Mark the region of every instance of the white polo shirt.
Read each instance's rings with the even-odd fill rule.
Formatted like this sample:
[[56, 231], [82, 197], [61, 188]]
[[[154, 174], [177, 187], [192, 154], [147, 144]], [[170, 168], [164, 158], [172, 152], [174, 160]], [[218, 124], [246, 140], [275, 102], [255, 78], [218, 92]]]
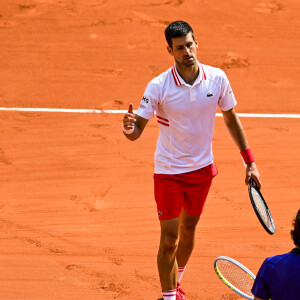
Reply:
[[224, 72], [220, 69], [198, 63], [200, 72], [196, 80], [193, 85], [186, 84], [177, 71], [175, 65], [163, 73], [151, 80], [146, 89], [137, 113], [137, 115], [149, 120], [154, 117], [155, 111], [160, 131], [154, 158], [155, 164], [154, 172], [158, 174], [176, 174], [189, 172], [206, 166], [213, 163], [212, 142], [216, 112], [218, 105], [223, 112], [229, 110], [236, 105], [236, 101], [227, 77]]

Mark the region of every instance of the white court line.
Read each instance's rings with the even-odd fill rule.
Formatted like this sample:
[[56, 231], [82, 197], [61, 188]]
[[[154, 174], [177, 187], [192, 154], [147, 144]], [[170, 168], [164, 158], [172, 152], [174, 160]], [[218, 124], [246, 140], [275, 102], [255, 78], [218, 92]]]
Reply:
[[[52, 108], [14, 108], [0, 107], [0, 111], [11, 111], [32, 112], [47, 112], [68, 113], [92, 113], [99, 114], [103, 113], [114, 114], [123, 114], [127, 112], [127, 110], [111, 110], [89, 109], [74, 109]], [[238, 113], [237, 115], [240, 117], [266, 118], [300, 118], [300, 114], [265, 114], [243, 113]], [[217, 118], [223, 115], [220, 113], [216, 113]], [[137, 113], [137, 109], [132, 112]]]

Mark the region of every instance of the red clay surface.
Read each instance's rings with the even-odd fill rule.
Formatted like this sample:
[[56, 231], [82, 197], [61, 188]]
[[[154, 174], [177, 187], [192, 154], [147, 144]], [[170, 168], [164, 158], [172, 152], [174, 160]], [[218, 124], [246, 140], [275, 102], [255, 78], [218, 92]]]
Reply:
[[[150, 121], [141, 139], [133, 143], [126, 140], [121, 131], [122, 114], [101, 114], [27, 113], [2, 111], [0, 115], [1, 124], [0, 165], [1, 186], [0, 193], [0, 299], [157, 299], [161, 296], [156, 263], [156, 256], [159, 239], [159, 227], [153, 195], [153, 158], [158, 130], [156, 122]], [[237, 112], [300, 114], [298, 95], [300, 68], [300, 45], [299, 4], [297, 0], [277, 1], [188, 1], [180, 0], [110, 1], [98, 1], [10, 0], [0, 4], [0, 39], [1, 43], [0, 70], [0, 102], [2, 107], [30, 107], [125, 109], [131, 101], [137, 109], [147, 82], [173, 64], [172, 58], [167, 54], [163, 32], [167, 23], [179, 19], [187, 20], [192, 26], [199, 41], [198, 59], [203, 63], [223, 68], [228, 76], [238, 101]], [[219, 174], [215, 179], [199, 226], [195, 250], [181, 283], [189, 299], [217, 300], [241, 299], [223, 285], [214, 273], [213, 262], [218, 255], [225, 255], [235, 258], [256, 273], [265, 257], [289, 251], [293, 247], [289, 234], [292, 219], [300, 205], [299, 154], [300, 138], [299, 119], [257, 118], [241, 118], [257, 161], [263, 184], [263, 191], [275, 221], [277, 233], [270, 237], [260, 225], [249, 201], [244, 183], [244, 170], [239, 153], [226, 131], [222, 118], [217, 117], [213, 147]]]

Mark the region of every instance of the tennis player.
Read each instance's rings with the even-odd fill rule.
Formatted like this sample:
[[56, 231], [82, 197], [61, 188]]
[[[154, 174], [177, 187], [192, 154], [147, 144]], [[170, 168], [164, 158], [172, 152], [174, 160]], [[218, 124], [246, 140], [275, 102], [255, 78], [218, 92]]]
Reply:
[[255, 300], [299, 300], [300, 298], [300, 208], [293, 223], [294, 227], [290, 234], [296, 247], [292, 251], [288, 253], [267, 258], [263, 263], [258, 273], [252, 289], [252, 292]]
[[246, 139], [243, 128], [235, 111], [236, 100], [225, 73], [220, 69], [201, 64], [197, 59], [198, 42], [190, 25], [182, 21], [177, 21], [168, 25], [165, 31], [168, 53], [175, 59], [175, 64], [169, 69], [152, 80], [147, 86], [136, 115], [134, 116], [132, 103], [123, 119], [123, 132], [128, 139], [133, 141], [140, 137], [149, 119], [154, 117], [155, 111], [160, 132], [155, 153], [154, 188], [155, 198], [161, 229], [161, 235], [157, 261], [163, 297], [164, 300], [186, 299], [180, 285], [181, 279], [194, 247], [195, 233], [196, 226], [200, 218], [213, 178], [218, 172], [213, 160], [212, 147], [212, 142], [217, 106], [221, 109], [225, 123], [232, 137], [239, 149], [246, 165], [246, 174], [245, 179], [246, 185], [252, 176], [260, 187], [259, 173], [255, 164], [253, 155]]

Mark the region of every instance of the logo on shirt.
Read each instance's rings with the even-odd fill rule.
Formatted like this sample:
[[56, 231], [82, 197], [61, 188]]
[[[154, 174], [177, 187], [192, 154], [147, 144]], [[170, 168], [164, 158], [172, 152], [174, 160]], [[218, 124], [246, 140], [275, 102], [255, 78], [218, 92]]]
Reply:
[[207, 97], [212, 97], [213, 95], [213, 93], [209, 93], [208, 92]]
[[158, 211], [158, 215], [161, 216], [162, 214], [162, 212], [160, 211]]
[[143, 96], [142, 101], [145, 101], [147, 104], [149, 101], [149, 99]]

